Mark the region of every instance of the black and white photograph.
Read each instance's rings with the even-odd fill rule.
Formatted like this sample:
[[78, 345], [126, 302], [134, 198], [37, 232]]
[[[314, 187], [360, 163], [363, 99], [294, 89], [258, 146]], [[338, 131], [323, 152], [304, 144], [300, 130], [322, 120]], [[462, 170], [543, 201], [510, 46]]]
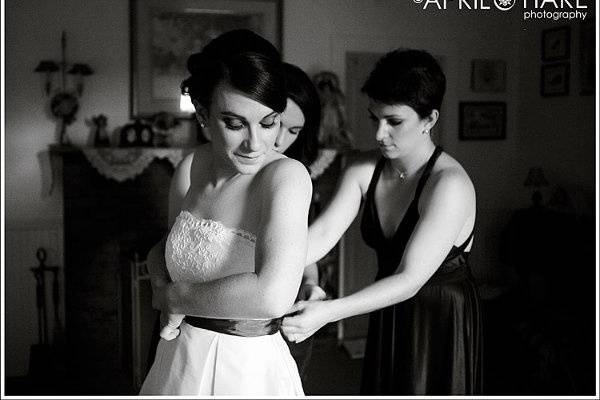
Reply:
[[567, 63], [555, 63], [553, 64], [546, 64], [541, 67], [541, 95], [546, 97], [557, 96], [564, 96], [569, 94], [570, 70], [570, 65]]
[[506, 62], [503, 60], [476, 59], [472, 61], [472, 66], [471, 87], [474, 92], [505, 92], [506, 88]]
[[505, 139], [506, 135], [506, 104], [503, 102], [459, 102], [459, 137], [463, 140], [492, 140]]
[[547, 29], [542, 32], [542, 61], [553, 61], [569, 59], [571, 46], [571, 26], [561, 26], [559, 27], [551, 28]]
[[0, 0], [1, 42], [1, 302], [2, 398], [533, 398], [599, 398], [598, 307], [598, 3], [591, 0]]

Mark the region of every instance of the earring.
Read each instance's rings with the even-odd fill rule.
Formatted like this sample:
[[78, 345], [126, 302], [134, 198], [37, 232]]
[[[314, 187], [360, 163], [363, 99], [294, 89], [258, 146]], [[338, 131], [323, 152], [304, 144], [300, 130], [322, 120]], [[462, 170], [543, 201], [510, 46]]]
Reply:
[[426, 135], [430, 134], [429, 133], [429, 130], [427, 129], [425, 129], [422, 133]]

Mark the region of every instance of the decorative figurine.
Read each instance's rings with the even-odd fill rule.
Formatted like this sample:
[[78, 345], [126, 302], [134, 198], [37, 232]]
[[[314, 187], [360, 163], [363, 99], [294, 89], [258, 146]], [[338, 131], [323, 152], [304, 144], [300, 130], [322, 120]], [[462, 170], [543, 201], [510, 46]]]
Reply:
[[133, 147], [137, 146], [146, 147], [152, 147], [153, 143], [154, 133], [151, 126], [145, 123], [140, 119], [136, 119], [134, 123], [128, 124], [122, 127], [120, 137], [120, 147]]
[[152, 122], [152, 126], [155, 133], [155, 145], [158, 147], [170, 147], [169, 138], [171, 134], [171, 129], [179, 125], [179, 121], [174, 114], [167, 112], [161, 112], [154, 115]]
[[318, 91], [322, 106], [321, 121], [319, 135], [319, 142], [320, 146], [330, 148], [348, 148], [353, 146], [353, 142], [349, 132], [346, 128], [346, 119], [344, 103], [344, 96], [340, 88], [338, 76], [331, 71], [324, 71], [315, 75], [313, 79], [316, 87]]
[[94, 126], [94, 147], [106, 147], [110, 146], [110, 142], [106, 127], [107, 127], [107, 118], [105, 115], [101, 114], [92, 118], [91, 121]]

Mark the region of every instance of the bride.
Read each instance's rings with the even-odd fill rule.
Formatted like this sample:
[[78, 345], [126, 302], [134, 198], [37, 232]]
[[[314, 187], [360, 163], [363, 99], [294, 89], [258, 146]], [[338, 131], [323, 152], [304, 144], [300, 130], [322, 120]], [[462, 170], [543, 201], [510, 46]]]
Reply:
[[[292, 396], [303, 395], [297, 368], [279, 331], [282, 316], [292, 305], [299, 287], [306, 257], [307, 220], [312, 188], [309, 175], [303, 165], [272, 150], [280, 125], [280, 116], [286, 105], [281, 61], [262, 52], [231, 52], [225, 44], [231, 43], [232, 35], [224, 34], [207, 45], [202, 52], [192, 55], [187, 62], [191, 76], [182, 83], [183, 91], [189, 94], [196, 108], [196, 114], [210, 142], [197, 148], [176, 172], [171, 192], [178, 193], [178, 184], [189, 188], [181, 200], [176, 195], [170, 208], [180, 209], [165, 244], [166, 271], [152, 271], [156, 306], [166, 315], [170, 315], [170, 328], [176, 328], [174, 314], [185, 314], [185, 319], [174, 333], [175, 339], [159, 341], [155, 360], [141, 390], [141, 395], [273, 395]], [[259, 43], [265, 40], [256, 35], [253, 39]], [[173, 280], [163, 285], [167, 275]]]

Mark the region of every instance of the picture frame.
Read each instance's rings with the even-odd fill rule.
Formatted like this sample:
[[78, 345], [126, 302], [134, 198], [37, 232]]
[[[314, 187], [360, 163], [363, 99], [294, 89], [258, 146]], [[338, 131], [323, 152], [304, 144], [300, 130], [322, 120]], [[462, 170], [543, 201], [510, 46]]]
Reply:
[[554, 28], [542, 30], [542, 61], [546, 62], [562, 60], [566, 60], [570, 58], [571, 29], [570, 26], [562, 26]]
[[564, 96], [569, 95], [569, 73], [570, 67], [569, 63], [554, 63], [556, 64], [543, 65], [541, 68], [541, 94], [543, 97]]
[[506, 138], [506, 102], [479, 101], [472, 101], [468, 102], [459, 102], [459, 140], [501, 140]]
[[506, 88], [506, 63], [504, 60], [494, 59], [472, 59], [471, 84], [471, 88], [473, 92], [497, 92], [495, 93], [505, 92]]
[[596, 39], [594, 21], [592, 20], [582, 21], [580, 25], [579, 40], [580, 57], [579, 58], [580, 63], [579, 68], [579, 85], [580, 95], [589, 95], [594, 94], [595, 90], [596, 69], [595, 60]]
[[148, 118], [159, 112], [171, 112], [179, 119], [190, 119], [193, 113], [179, 104], [186, 100], [181, 96], [180, 84], [188, 75], [186, 64], [189, 55], [200, 51], [205, 44], [218, 35], [232, 29], [247, 28], [259, 34], [271, 42], [280, 50], [282, 41], [282, 0], [129, 0], [130, 12], [130, 118]]

